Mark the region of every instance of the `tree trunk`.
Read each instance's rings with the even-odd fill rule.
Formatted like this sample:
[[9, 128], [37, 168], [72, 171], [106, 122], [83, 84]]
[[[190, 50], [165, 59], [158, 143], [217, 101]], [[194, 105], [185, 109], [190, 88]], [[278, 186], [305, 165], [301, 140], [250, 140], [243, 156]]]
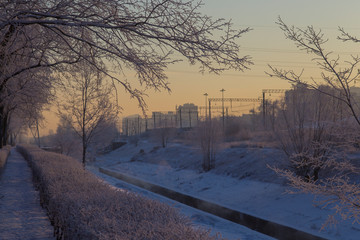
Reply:
[[1, 148], [6, 145], [7, 136], [6, 131], [7, 133], [7, 113], [6, 115], [4, 106], [0, 106], [0, 139], [0, 146]]
[[82, 151], [83, 149], [82, 154], [82, 163], [85, 170], [86, 162], [86, 153], [87, 149], [86, 138], [85, 132], [83, 130], [82, 143], [83, 147]]
[[8, 129], [8, 127], [9, 123], [8, 118], [6, 113], [3, 120], [4, 121], [3, 132], [4, 130], [3, 137], [3, 146], [7, 145], [8, 143], [9, 138]]
[[82, 158], [82, 162], [84, 169], [86, 165], [86, 147], [87, 146], [83, 145]]
[[39, 149], [41, 146], [40, 139], [39, 126], [39, 122], [37, 118], [36, 120], [36, 130], [37, 138], [37, 142]]
[[314, 170], [313, 175], [313, 180], [316, 181], [319, 179], [319, 175], [320, 167], [316, 167]]

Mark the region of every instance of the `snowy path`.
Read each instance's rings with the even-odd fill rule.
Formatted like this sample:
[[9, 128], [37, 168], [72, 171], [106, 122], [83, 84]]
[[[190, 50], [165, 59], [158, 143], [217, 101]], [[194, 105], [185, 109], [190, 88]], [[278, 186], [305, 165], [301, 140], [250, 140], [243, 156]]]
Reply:
[[0, 239], [4, 240], [11, 239], [55, 239], [53, 236], [53, 229], [47, 216], [45, 210], [41, 208], [38, 193], [34, 188], [32, 181], [32, 174], [30, 169], [23, 157], [13, 148], [4, 169], [0, 169]]

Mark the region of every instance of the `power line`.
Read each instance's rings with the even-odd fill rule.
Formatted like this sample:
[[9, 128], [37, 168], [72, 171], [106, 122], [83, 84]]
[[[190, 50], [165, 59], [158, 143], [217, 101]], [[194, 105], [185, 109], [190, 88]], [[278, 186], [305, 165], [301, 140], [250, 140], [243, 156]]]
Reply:
[[[267, 78], [271, 77], [266, 74], [265, 73], [261, 75], [262, 74], [248, 74], [226, 73], [222, 73], [221, 76], [231, 76], [238, 77], [255, 78]], [[191, 74], [199, 74], [198, 72], [192, 71], [167, 71], [170, 72], [175, 72]], [[313, 79], [318, 80], [323, 78], [316, 77], [313, 77]], [[309, 79], [311, 78], [309, 77], [308, 77]]]
[[[240, 24], [235, 24], [236, 27], [245, 27], [254, 28], [255, 31], [257, 27], [258, 28], [263, 28], [278, 29], [280, 30], [279, 26], [275, 24], [273, 25], [256, 25], [248, 24], [250, 25]], [[315, 29], [330, 30], [339, 30], [339, 27], [325, 26], [316, 26], [312, 25]], [[360, 30], [360, 28], [358, 27], [345, 27], [343, 26], [341, 27], [347, 30]], [[307, 26], [294, 26], [299, 28], [301, 29], [309, 27]]]
[[308, 53], [300, 51], [292, 50], [288, 49], [284, 49], [268, 48], [264, 48], [248, 47], [243, 47], [239, 50], [251, 51], [256, 52], [268, 52], [285, 53], [294, 53], [298, 54], [299, 53], [304, 54], [308, 54]]
[[[241, 50], [257, 52], [267, 52], [284, 53], [289, 53], [304, 54], [308, 55], [310, 53], [304, 52], [306, 51], [296, 50], [287, 49], [273, 48], [266, 48], [248, 47], [241, 47], [240, 51]], [[360, 54], [360, 52], [356, 52], [338, 51], [330, 51], [335, 54], [335, 53], [340, 54]]]
[[[272, 66], [272, 67], [285, 68], [294, 68], [309, 69], [319, 69], [319, 67], [313, 66], [306, 66], [306, 67], [298, 65], [299, 66], [294, 65], [290, 66], [291, 65], [284, 65], [272, 64], [268, 64]], [[254, 66], [261, 66], [266, 67], [269, 65], [267, 64], [254, 64]]]

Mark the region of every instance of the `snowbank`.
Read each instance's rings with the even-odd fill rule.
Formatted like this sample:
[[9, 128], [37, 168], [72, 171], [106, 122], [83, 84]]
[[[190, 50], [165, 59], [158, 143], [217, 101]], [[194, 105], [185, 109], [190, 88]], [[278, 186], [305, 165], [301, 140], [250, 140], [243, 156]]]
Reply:
[[142, 140], [136, 146], [129, 144], [107, 155], [98, 157], [97, 166], [106, 168], [119, 172], [193, 196], [208, 200], [217, 204], [284, 225], [288, 226], [328, 239], [342, 239], [355, 240], [360, 239], [360, 225], [349, 221], [340, 221], [336, 227], [330, 227], [320, 231], [328, 216], [334, 213], [330, 208], [322, 208], [314, 204], [314, 196], [309, 194], [301, 194], [291, 195], [286, 193], [287, 186], [267, 165], [285, 166], [282, 150], [272, 148], [256, 147], [245, 145], [234, 145], [222, 150], [218, 155], [215, 168], [209, 172], [201, 172], [201, 155], [194, 146], [172, 142], [167, 148], [159, 148], [150, 141]]
[[0, 168], [2, 168], [5, 164], [10, 153], [11, 147], [12, 146], [7, 145], [0, 149]]

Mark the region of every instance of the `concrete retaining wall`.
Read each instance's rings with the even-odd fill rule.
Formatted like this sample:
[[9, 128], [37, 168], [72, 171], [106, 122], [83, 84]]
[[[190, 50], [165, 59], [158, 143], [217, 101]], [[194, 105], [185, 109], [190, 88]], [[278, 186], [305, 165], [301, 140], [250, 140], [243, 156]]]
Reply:
[[307, 233], [293, 228], [263, 219], [244, 213], [204, 200], [168, 189], [158, 185], [154, 184], [117, 172], [102, 168], [99, 168], [99, 171], [110, 176], [145, 189], [164, 196], [179, 202], [198, 209], [245, 226], [251, 229], [275, 238], [282, 240], [325, 240], [324, 238]]

